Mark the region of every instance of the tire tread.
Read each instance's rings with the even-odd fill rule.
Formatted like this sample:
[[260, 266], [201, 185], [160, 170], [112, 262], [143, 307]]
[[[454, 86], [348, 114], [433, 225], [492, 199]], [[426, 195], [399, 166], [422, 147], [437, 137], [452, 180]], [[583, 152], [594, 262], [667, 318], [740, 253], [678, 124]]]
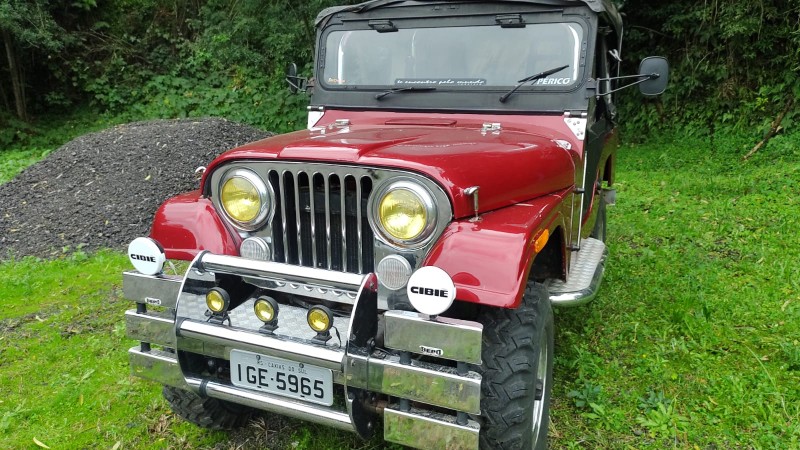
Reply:
[[192, 392], [169, 386], [164, 386], [161, 392], [169, 404], [173, 412], [185, 420], [198, 426], [212, 430], [230, 430], [243, 427], [248, 422], [255, 411], [251, 408], [212, 398], [204, 398]]

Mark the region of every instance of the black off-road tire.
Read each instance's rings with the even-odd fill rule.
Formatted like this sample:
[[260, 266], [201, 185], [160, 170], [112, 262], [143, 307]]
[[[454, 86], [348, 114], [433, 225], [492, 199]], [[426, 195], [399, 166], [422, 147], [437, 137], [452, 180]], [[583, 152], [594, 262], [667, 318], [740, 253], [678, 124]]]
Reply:
[[245, 426], [256, 411], [251, 408], [212, 398], [204, 398], [192, 392], [165, 385], [161, 393], [170, 405], [172, 411], [185, 420], [198, 426], [212, 430], [231, 430]]
[[[541, 284], [529, 282], [522, 303], [517, 309], [489, 308], [482, 312], [483, 333], [482, 354], [482, 425], [480, 435], [480, 450], [513, 449], [546, 449], [549, 420], [549, 411], [552, 382], [553, 350], [553, 317], [547, 289]], [[538, 428], [536, 423], [534, 415], [538, 415]]]

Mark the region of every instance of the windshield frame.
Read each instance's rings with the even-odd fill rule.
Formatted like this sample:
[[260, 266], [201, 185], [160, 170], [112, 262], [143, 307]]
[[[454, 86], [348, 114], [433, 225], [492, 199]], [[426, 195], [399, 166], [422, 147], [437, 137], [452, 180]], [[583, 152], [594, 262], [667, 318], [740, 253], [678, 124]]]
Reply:
[[[405, 109], [460, 112], [477, 110], [488, 111], [560, 111], [587, 108], [586, 85], [591, 73], [597, 16], [585, 5], [554, 8], [545, 6], [509, 4], [505, 3], [487, 4], [461, 4], [457, 10], [419, 6], [405, 6], [401, 8], [380, 8], [364, 13], [340, 13], [324, 24], [317, 35], [319, 45], [316, 54], [315, 70], [318, 75], [313, 92], [312, 105], [347, 108]], [[327, 41], [332, 32], [366, 30], [377, 33], [368, 23], [373, 20], [388, 20], [399, 29], [490, 26], [500, 27], [496, 21], [497, 15], [519, 14], [527, 24], [567, 23], [579, 27], [582, 31], [577, 79], [569, 86], [525, 84], [505, 103], [499, 102], [499, 97], [513, 88], [514, 84], [475, 86], [439, 87], [434, 91], [392, 95], [383, 100], [375, 99], [375, 95], [399, 86], [395, 84], [367, 85], [339, 85], [326, 82], [324, 74]]]
[[[415, 80], [413, 76], [395, 77], [395, 83], [375, 83], [351, 84], [330, 82], [337, 79], [342, 75], [331, 72], [330, 62], [339, 63], [340, 71], [342, 60], [335, 57], [330, 59], [330, 54], [337, 50], [329, 45], [356, 37], [362, 40], [365, 36], [353, 35], [336, 39], [334, 35], [353, 32], [369, 34], [374, 33], [379, 37], [399, 36], [402, 32], [408, 40], [408, 32], [413, 30], [411, 41], [415, 40], [417, 33], [427, 34], [447, 29], [453, 29], [454, 33], [475, 30], [475, 32], [492, 32], [520, 34], [518, 30], [531, 30], [535, 27], [543, 25], [563, 24], [569, 26], [575, 38], [580, 39], [574, 45], [575, 54], [570, 58], [567, 71], [574, 75], [567, 77], [572, 81], [565, 85], [557, 85], [540, 82], [530, 85], [531, 90], [550, 90], [567, 92], [573, 90], [580, 81], [582, 69], [580, 62], [583, 57], [581, 47], [585, 41], [583, 37], [586, 31], [583, 24], [575, 20], [565, 21], [547, 20], [529, 24], [525, 27], [504, 29], [496, 24], [488, 25], [463, 24], [456, 26], [448, 26], [401, 28], [396, 32], [380, 33], [368, 27], [351, 28], [339, 30], [330, 28], [322, 37], [321, 45], [325, 45], [325, 59], [320, 59], [319, 72], [320, 76], [319, 83], [329, 90], [378, 90], [383, 91], [416, 85], [422, 87], [435, 87], [439, 90], [461, 91], [465, 90], [505, 92], [525, 78], [558, 65], [554, 63], [547, 67], [542, 66], [535, 70], [531, 68], [519, 71], [513, 79], [507, 78], [508, 83], [492, 83], [491, 78], [498, 72], [490, 70], [480, 73], [445, 76], [421, 76]], [[521, 56], [527, 52], [530, 58], [530, 49], [507, 48], [497, 50], [507, 57]], [[473, 55], [474, 60], [468, 64], [480, 64], [475, 49], [469, 49], [466, 45], [462, 48], [465, 56]], [[452, 80], [452, 84], [425, 83], [425, 79], [433, 81]], [[501, 61], [505, 64], [513, 65], [514, 61]], [[424, 42], [423, 47], [434, 43]], [[448, 56], [442, 52], [441, 58]], [[357, 47], [350, 50], [357, 52]], [[412, 84], [419, 79], [419, 84]], [[387, 73], [379, 73], [381, 77]], [[482, 69], [491, 69], [487, 66]]]

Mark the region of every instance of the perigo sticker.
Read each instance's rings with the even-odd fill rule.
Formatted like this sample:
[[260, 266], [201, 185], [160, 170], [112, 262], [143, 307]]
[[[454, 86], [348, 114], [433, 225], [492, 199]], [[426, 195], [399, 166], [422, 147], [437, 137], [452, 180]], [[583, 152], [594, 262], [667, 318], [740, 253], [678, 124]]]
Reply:
[[427, 266], [420, 269], [413, 273], [407, 284], [407, 295], [413, 307], [421, 313], [434, 316], [445, 312], [451, 305], [455, 299], [456, 291], [455, 285], [449, 275], [443, 270], [434, 266]]

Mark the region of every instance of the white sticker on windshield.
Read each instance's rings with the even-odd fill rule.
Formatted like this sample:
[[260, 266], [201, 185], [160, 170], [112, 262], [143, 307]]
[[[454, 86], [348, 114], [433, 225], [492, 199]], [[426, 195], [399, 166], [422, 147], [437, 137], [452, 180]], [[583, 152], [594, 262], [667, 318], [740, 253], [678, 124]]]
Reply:
[[474, 78], [401, 78], [395, 80], [395, 85], [403, 86], [410, 85], [435, 86], [482, 86], [486, 85], [487, 81], [486, 79]]
[[550, 85], [559, 86], [563, 86], [572, 84], [573, 82], [572, 78], [546, 78], [540, 79], [535, 81], [534, 85], [539, 86], [546, 86]]

